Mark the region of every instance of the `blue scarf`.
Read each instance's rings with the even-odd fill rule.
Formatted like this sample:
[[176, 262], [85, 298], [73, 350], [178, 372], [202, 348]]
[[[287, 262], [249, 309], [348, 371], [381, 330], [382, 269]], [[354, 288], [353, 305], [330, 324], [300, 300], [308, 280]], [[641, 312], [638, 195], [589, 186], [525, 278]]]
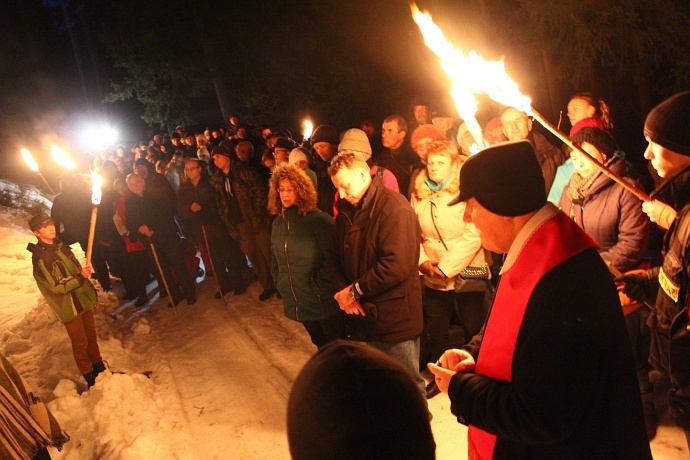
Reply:
[[426, 180], [425, 181], [426, 185], [433, 191], [437, 193], [445, 186], [452, 177], [452, 172], [451, 174], [447, 176], [444, 180], [437, 184], [433, 181], [427, 176]]

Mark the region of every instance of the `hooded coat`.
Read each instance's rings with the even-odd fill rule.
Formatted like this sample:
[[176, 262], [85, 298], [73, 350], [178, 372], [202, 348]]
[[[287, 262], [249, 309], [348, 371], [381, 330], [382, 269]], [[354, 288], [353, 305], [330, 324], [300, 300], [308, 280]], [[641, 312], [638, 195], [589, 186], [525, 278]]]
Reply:
[[[297, 205], [282, 210], [281, 214], [276, 216], [272, 225], [271, 243], [272, 249], [272, 273], [276, 287], [282, 296], [285, 314], [289, 318], [299, 321], [313, 321], [328, 318], [340, 312], [338, 304], [334, 298], [335, 291], [330, 282], [325, 266], [325, 255], [332, 241], [334, 221], [328, 214], [318, 209], [315, 199], [306, 205], [306, 214], [301, 214]], [[309, 179], [306, 175], [292, 174], [287, 170], [288, 179], [296, 184]], [[306, 185], [297, 188], [305, 189]]]

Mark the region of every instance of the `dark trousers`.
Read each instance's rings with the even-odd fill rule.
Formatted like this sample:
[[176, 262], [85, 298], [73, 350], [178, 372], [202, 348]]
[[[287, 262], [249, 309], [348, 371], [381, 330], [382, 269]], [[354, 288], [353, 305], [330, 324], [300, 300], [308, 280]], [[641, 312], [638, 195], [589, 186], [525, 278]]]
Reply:
[[271, 248], [271, 227], [264, 228], [254, 231], [246, 223], [237, 224], [237, 228], [239, 232], [239, 244], [242, 250], [247, 256], [258, 275], [259, 281], [264, 290], [268, 290], [275, 289], [273, 278], [271, 272], [271, 259], [272, 255]]
[[333, 341], [345, 338], [345, 323], [343, 313], [338, 313], [325, 319], [309, 321], [301, 321], [304, 327], [310, 336], [312, 343], [319, 348]]
[[449, 347], [449, 338], [448, 331], [450, 327], [452, 314], [456, 311], [464, 332], [464, 343], [468, 342], [481, 330], [488, 312], [487, 296], [490, 300], [489, 292], [477, 292], [457, 294], [453, 291], [442, 291], [430, 288], [425, 286], [423, 293], [424, 330], [421, 337], [420, 346], [420, 368], [426, 368], [426, 362], [436, 362]]
[[624, 317], [633, 353], [640, 392], [645, 393], [652, 389], [649, 378], [649, 370], [648, 366], [649, 352], [649, 345], [647, 328], [646, 321], [649, 315], [649, 310], [644, 306]]
[[[217, 278], [222, 295], [232, 290], [244, 288], [245, 284], [242, 274], [242, 266], [237, 261], [244, 261], [244, 257], [238, 243], [232, 238], [228, 236], [224, 238], [208, 238], [208, 242], [210, 255], [213, 265], [214, 274]], [[202, 239], [200, 244], [205, 246], [205, 241]], [[211, 267], [207, 267], [207, 272], [210, 268]]]
[[[129, 274], [127, 277], [131, 285], [131, 293], [126, 286], [127, 292], [137, 297], [146, 296], [147, 294], [146, 287], [151, 273], [157, 274], [157, 270], [151, 252], [146, 249], [141, 251], [127, 253], [126, 263], [126, 267]], [[161, 290], [165, 288], [160, 284]]]
[[180, 239], [178, 235], [163, 235], [154, 236], [152, 240], [153, 246], [149, 245], [149, 250], [153, 251], [155, 248], [155, 254], [160, 265], [160, 271], [156, 271], [159, 284], [161, 290], [165, 289], [164, 280], [170, 291], [169, 293], [174, 304], [178, 303], [184, 298], [195, 297], [196, 284], [185, 263], [185, 259], [180, 246]]

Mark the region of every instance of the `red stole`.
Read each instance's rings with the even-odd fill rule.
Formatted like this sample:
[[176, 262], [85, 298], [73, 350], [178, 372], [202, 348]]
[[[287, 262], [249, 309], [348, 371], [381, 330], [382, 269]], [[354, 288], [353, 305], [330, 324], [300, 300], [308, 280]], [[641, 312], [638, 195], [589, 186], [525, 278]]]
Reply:
[[[484, 335], [475, 367], [476, 374], [508, 382], [512, 382], [512, 363], [518, 336], [526, 309], [534, 288], [544, 275], [554, 267], [589, 248], [596, 247], [596, 243], [563, 213], [559, 212], [540, 225], [526, 242], [513, 266], [503, 273], [492, 306], [491, 312], [486, 324]], [[496, 439], [495, 435], [470, 425], [468, 435], [469, 458], [485, 460], [493, 458]]]

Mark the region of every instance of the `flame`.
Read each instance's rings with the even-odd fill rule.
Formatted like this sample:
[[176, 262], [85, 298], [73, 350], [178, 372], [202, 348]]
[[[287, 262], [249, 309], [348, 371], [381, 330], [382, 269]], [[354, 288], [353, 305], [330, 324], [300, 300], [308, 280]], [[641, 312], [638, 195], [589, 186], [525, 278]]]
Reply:
[[38, 172], [39, 170], [38, 166], [29, 150], [25, 148], [22, 148], [21, 151], [22, 158], [30, 169], [35, 172]]
[[531, 100], [519, 92], [518, 85], [506, 74], [504, 63], [500, 61], [486, 61], [473, 50], [466, 55], [447, 40], [443, 32], [433, 21], [429, 13], [420, 11], [416, 5], [412, 3], [411, 8], [413, 18], [421, 30], [425, 43], [440, 59], [441, 66], [452, 80], [451, 95], [455, 102], [459, 114], [464, 120], [478, 147], [484, 148], [485, 144], [483, 138], [481, 128], [476, 120], [477, 102], [473, 94], [485, 93], [491, 98], [507, 106], [512, 106], [531, 115]]
[[94, 171], [91, 171], [92, 183], [92, 203], [95, 205], [99, 205], [101, 201], [102, 196], [101, 189], [103, 181], [101, 176]]
[[52, 147], [52, 155], [54, 160], [59, 164], [69, 170], [73, 170], [78, 169], [76, 165], [68, 155], [60, 149], [57, 145], [53, 144]]
[[305, 140], [310, 138], [313, 132], [313, 124], [310, 120], [306, 119], [303, 123], [304, 127], [304, 130], [303, 137]]

